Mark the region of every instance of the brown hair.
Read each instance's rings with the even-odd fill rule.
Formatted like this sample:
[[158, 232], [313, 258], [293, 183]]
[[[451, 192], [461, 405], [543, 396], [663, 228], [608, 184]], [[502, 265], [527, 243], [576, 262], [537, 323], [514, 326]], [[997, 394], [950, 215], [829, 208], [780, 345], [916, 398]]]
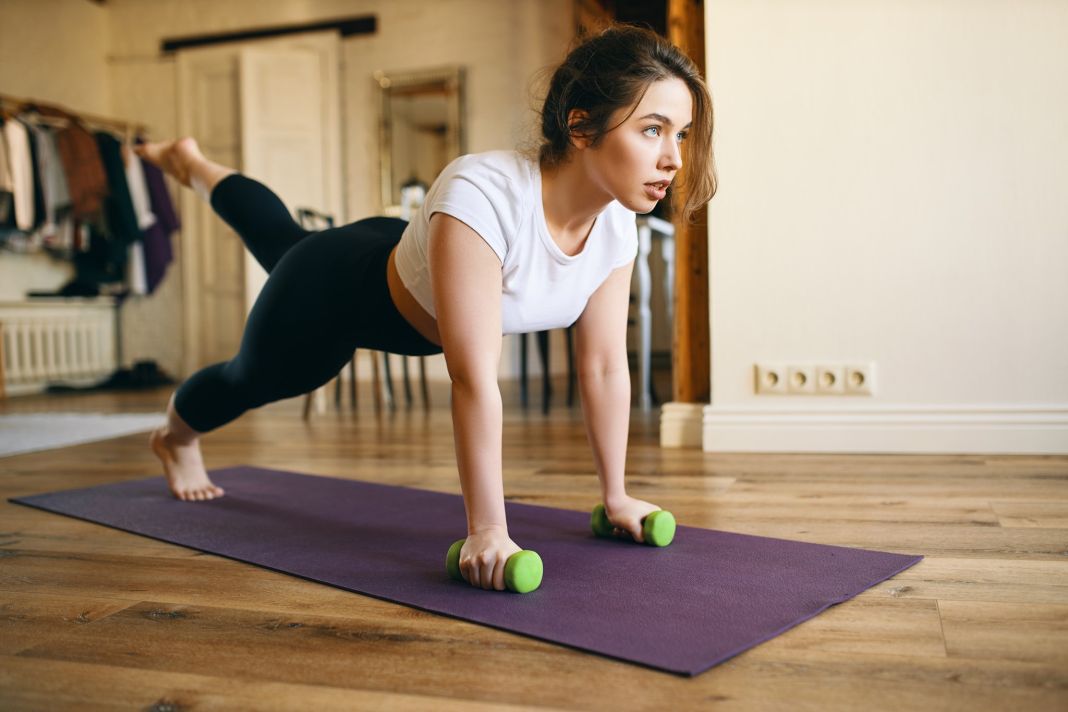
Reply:
[[[568, 160], [572, 152], [571, 133], [591, 137], [591, 146], [597, 146], [608, 132], [615, 129], [630, 117], [652, 82], [676, 77], [685, 82], [692, 96], [694, 115], [689, 135], [682, 145], [683, 166], [672, 197], [676, 191], [684, 197], [682, 208], [683, 219], [692, 223], [695, 212], [715, 195], [717, 179], [712, 148], [713, 114], [711, 95], [695, 64], [677, 47], [653, 31], [637, 26], [614, 23], [594, 34], [578, 38], [562, 64], [554, 70], [540, 114], [542, 141], [536, 152], [542, 168], [552, 168]], [[630, 106], [630, 111], [616, 126], [608, 127], [609, 120], [616, 111]], [[568, 115], [576, 109], [586, 112], [587, 117], [568, 127]]]

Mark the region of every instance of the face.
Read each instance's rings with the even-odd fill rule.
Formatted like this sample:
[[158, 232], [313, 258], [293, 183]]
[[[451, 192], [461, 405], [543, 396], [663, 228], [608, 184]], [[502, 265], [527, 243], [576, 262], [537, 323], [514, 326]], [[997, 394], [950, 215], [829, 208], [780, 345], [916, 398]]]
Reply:
[[[649, 213], [664, 196], [664, 190], [682, 166], [681, 144], [689, 130], [692, 117], [692, 96], [684, 81], [675, 77], [653, 82], [635, 109], [623, 124], [608, 132], [597, 147], [592, 147], [584, 140], [575, 146], [580, 149], [578, 157], [584, 164], [591, 179], [600, 189], [635, 213]], [[615, 126], [630, 109], [625, 106], [613, 116], [608, 125]]]

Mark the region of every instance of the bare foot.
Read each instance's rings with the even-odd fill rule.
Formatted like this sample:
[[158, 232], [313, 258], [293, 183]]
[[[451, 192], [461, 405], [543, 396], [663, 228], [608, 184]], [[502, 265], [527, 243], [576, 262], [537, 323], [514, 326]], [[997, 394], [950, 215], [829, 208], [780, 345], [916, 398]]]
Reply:
[[147, 143], [135, 146], [134, 150], [139, 156], [152, 163], [187, 187], [191, 187], [190, 174], [190, 167], [194, 161], [205, 159], [195, 139], [191, 137], [185, 137], [177, 140]]
[[204, 467], [198, 442], [194, 441], [184, 445], [177, 442], [169, 433], [165, 425], [153, 431], [150, 438], [150, 445], [163, 464], [169, 486], [174, 496], [184, 501], [200, 501], [213, 499], [225, 495], [224, 490], [211, 482]]

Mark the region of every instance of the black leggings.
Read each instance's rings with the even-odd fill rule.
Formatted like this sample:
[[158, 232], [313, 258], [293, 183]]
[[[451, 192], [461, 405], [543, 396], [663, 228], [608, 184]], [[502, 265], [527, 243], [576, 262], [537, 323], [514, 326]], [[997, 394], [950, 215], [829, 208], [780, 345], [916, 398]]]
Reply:
[[372, 217], [341, 227], [315, 232], [299, 227], [277, 195], [264, 185], [241, 174], [231, 174], [217, 184], [211, 194], [211, 207], [234, 229], [269, 276], [248, 317], [238, 354], [232, 360], [203, 368], [181, 384], [175, 395], [175, 410], [195, 431], [208, 432], [230, 422], [249, 409], [311, 391], [332, 380], [352, 357], [356, 347], [409, 355], [440, 354], [441, 348], [421, 336], [397, 311], [389, 294], [386, 279], [387, 257], [408, 223], [396, 218]]

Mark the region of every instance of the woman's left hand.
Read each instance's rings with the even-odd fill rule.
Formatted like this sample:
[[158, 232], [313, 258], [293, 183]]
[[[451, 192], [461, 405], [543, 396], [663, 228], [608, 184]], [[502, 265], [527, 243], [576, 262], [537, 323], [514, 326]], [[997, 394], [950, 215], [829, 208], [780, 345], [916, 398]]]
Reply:
[[642, 524], [643, 519], [651, 513], [662, 508], [647, 502], [625, 495], [616, 499], [605, 502], [606, 513], [610, 522], [614, 525], [613, 536], [623, 536], [628, 535], [639, 543], [644, 543]]

